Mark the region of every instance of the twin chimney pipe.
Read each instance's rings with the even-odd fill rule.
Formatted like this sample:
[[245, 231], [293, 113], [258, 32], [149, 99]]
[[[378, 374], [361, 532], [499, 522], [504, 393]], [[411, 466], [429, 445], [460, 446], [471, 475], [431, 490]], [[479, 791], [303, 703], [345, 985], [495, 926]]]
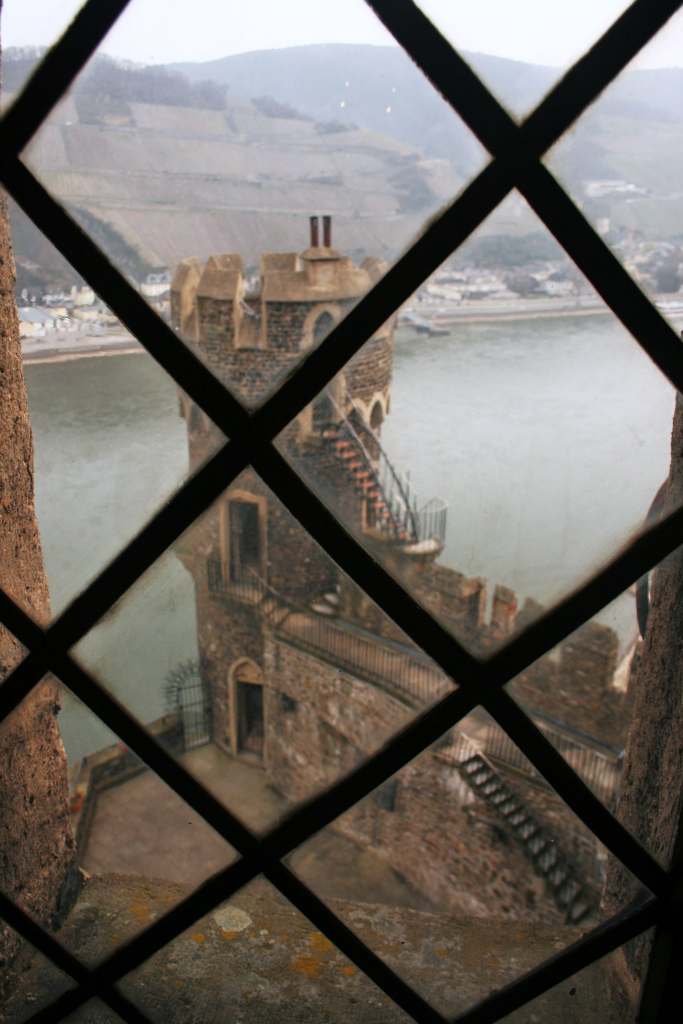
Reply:
[[[311, 248], [316, 248], [320, 246], [319, 222], [320, 218], [317, 216], [310, 216], [310, 244]], [[322, 243], [324, 247], [330, 248], [332, 244], [332, 218], [329, 214], [322, 217], [323, 225], [323, 238]]]
[[319, 245], [319, 220], [317, 216], [310, 216], [310, 244], [311, 248], [317, 248]]

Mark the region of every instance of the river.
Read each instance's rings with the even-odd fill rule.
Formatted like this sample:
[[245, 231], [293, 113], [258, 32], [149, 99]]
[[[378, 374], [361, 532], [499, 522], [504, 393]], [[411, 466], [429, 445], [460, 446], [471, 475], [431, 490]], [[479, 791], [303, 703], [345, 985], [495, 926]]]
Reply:
[[[444, 562], [467, 574], [483, 576], [547, 603], [564, 593], [627, 540], [642, 519], [668, 468], [673, 390], [616, 321], [603, 317], [573, 318], [455, 325], [448, 336], [426, 339], [402, 330], [398, 335], [391, 412], [383, 428], [383, 443], [398, 467], [408, 471], [422, 501], [439, 495], [450, 503]], [[59, 613], [187, 476], [187, 448], [175, 385], [147, 355], [124, 355], [26, 367], [36, 452], [37, 505], [54, 612]], [[171, 668], [197, 655], [191, 579], [173, 555], [167, 555], [77, 649], [76, 655], [145, 721], [164, 712], [164, 679]], [[67, 693], [60, 724], [72, 759], [114, 741], [112, 734]], [[602, 618], [615, 623], [625, 637], [633, 627], [632, 598], [626, 598]]]

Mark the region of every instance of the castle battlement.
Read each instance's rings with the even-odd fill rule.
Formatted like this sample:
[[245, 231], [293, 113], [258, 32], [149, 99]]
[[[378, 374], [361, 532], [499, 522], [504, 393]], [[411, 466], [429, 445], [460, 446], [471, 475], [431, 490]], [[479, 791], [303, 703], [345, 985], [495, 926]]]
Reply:
[[[355, 303], [371, 289], [387, 267], [381, 261], [370, 258], [357, 265], [331, 245], [331, 217], [324, 218], [324, 235], [320, 245], [318, 217], [311, 217], [309, 247], [300, 253], [266, 253], [261, 256], [259, 278], [248, 277], [240, 254], [220, 254], [209, 257], [205, 264], [192, 257], [179, 263], [171, 283], [171, 313], [173, 326], [194, 348], [215, 373], [250, 403], [261, 400], [275, 381], [299, 360], [302, 354], [319, 344]], [[389, 389], [394, 325], [393, 318], [374, 335], [369, 347], [377, 350], [370, 361], [377, 364], [382, 354], [385, 372], [368, 376], [367, 355], [364, 361], [364, 385], [354, 376], [356, 403], [378, 400], [385, 416]]]

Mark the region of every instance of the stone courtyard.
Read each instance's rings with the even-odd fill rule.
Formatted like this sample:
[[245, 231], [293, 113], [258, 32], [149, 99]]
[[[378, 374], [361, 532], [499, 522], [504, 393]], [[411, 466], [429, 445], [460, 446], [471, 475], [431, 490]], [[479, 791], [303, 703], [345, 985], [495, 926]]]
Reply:
[[[82, 868], [91, 875], [136, 875], [194, 887], [231, 862], [236, 852], [153, 773], [148, 771], [98, 794], [89, 834], [81, 860]], [[432, 904], [404, 881], [382, 858], [328, 829], [319, 834], [292, 856], [291, 866], [322, 896], [425, 910], [433, 909]], [[287, 802], [271, 787], [261, 766], [231, 757], [210, 743], [182, 755], [183, 765], [251, 828], [260, 832], [273, 825], [287, 810]]]

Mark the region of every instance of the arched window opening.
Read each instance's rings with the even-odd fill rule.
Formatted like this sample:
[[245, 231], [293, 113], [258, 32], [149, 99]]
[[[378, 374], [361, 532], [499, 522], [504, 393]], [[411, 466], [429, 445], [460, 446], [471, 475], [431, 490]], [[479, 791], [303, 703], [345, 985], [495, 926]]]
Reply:
[[370, 419], [370, 427], [376, 432], [380, 429], [384, 419], [384, 413], [380, 402], [376, 401], [372, 409]]
[[328, 394], [324, 392], [313, 402], [313, 429], [316, 431], [321, 431], [335, 420], [335, 412], [333, 403]]
[[313, 344], [317, 345], [324, 340], [334, 327], [335, 323], [334, 317], [328, 312], [322, 312], [315, 321], [312, 334]]

